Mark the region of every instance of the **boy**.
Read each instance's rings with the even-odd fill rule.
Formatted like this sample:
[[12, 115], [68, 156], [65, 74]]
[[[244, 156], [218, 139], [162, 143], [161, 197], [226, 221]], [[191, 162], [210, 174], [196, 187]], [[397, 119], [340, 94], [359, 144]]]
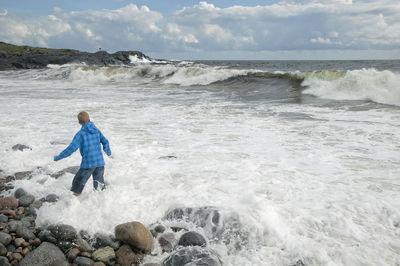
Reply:
[[82, 125], [81, 130], [77, 132], [69, 146], [57, 156], [54, 157], [54, 161], [60, 160], [69, 156], [79, 148], [81, 153], [82, 159], [79, 171], [76, 174], [73, 180], [71, 190], [75, 196], [79, 196], [81, 193], [88, 179], [93, 175], [93, 185], [96, 190], [99, 185], [102, 190], [105, 189], [103, 174], [104, 176], [104, 167], [105, 163], [103, 157], [100, 144], [102, 144], [104, 152], [109, 156], [112, 154], [109, 146], [109, 142], [90, 120], [88, 112], [83, 111], [78, 114], [78, 122]]

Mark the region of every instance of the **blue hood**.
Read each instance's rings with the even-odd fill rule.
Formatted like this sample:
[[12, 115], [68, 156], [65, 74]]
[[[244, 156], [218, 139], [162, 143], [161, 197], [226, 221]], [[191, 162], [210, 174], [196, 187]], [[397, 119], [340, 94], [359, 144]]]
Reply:
[[93, 134], [97, 132], [98, 130], [94, 124], [95, 123], [89, 122], [88, 122], [83, 125], [82, 126], [81, 130], [88, 133]]

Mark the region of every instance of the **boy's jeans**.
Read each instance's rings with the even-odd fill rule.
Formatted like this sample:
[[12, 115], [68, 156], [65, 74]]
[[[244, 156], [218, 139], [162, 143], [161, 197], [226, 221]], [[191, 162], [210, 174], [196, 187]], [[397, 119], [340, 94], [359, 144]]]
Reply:
[[72, 184], [71, 191], [76, 193], [81, 194], [82, 190], [83, 190], [86, 183], [92, 174], [93, 176], [93, 185], [94, 189], [98, 189], [98, 185], [102, 191], [103, 190], [105, 189], [103, 174], [104, 176], [104, 166], [99, 166], [101, 167], [89, 168], [80, 168], [76, 174], [73, 180]]

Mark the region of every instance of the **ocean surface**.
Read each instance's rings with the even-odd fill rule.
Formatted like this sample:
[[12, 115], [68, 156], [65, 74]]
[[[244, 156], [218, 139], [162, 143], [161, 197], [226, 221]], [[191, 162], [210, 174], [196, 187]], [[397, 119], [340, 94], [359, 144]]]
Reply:
[[[140, 60], [132, 57], [132, 66], [97, 67], [81, 65], [50, 66], [43, 70], [0, 71], [0, 168], [7, 174], [23, 171], [34, 170], [32, 179], [15, 181], [15, 188], [22, 187], [39, 198], [53, 192], [60, 196], [58, 203], [47, 203], [38, 211], [37, 224], [65, 223], [90, 232], [112, 233], [117, 224], [130, 221], [139, 221], [148, 226], [157, 221], [173, 208], [213, 206], [219, 209], [226, 220], [237, 216], [246, 239], [238, 250], [220, 243], [211, 243], [210, 247], [217, 251], [225, 265], [292, 265], [301, 260], [306, 265], [400, 265], [400, 61], [209, 61], [197, 62]], [[52, 159], [67, 146], [80, 128], [75, 115], [82, 110], [88, 111], [92, 120], [109, 140], [113, 156], [106, 159], [105, 180], [109, 187], [103, 192], [93, 191], [90, 179], [82, 195], [76, 199], [69, 190], [74, 175], [68, 173], [55, 180], [50, 174], [80, 163], [80, 152], [57, 163]], [[145, 262], [159, 262], [168, 255], [160, 253], [156, 244], [155, 256], [148, 256]], [[16, 151], [11, 149], [14, 144], [28, 145], [32, 150]]]

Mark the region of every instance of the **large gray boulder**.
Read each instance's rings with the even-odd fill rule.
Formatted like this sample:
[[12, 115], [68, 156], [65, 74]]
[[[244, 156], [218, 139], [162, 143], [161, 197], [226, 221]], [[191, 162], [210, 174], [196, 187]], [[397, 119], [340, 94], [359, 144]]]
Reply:
[[34, 265], [37, 266], [46, 266], [55, 265], [60, 266], [69, 265], [62, 251], [55, 245], [51, 243], [47, 242], [43, 242], [40, 246], [29, 253], [26, 257], [22, 259], [19, 265], [22, 266], [30, 266]]
[[224, 221], [223, 217], [221, 213], [217, 208], [213, 207], [200, 207], [198, 208], [177, 208], [172, 210], [166, 214], [162, 219], [172, 222], [171, 225], [178, 227], [189, 228], [191, 227], [186, 224], [193, 224], [198, 227], [203, 229], [207, 237], [211, 240], [220, 238], [224, 230]]
[[162, 263], [163, 266], [181, 266], [185, 265], [198, 266], [221, 266], [222, 264], [216, 252], [210, 249], [205, 248], [196, 246], [192, 246], [190, 247], [183, 247], [179, 248], [164, 260]]
[[215, 207], [209, 206], [204, 207], [192, 208], [176, 208], [168, 212], [162, 219], [165, 225], [169, 226], [171, 228], [183, 229], [189, 231], [193, 226], [200, 228], [210, 243], [223, 243], [230, 249], [240, 250], [247, 242], [247, 232], [243, 230], [238, 215], [230, 212], [223, 213]]

